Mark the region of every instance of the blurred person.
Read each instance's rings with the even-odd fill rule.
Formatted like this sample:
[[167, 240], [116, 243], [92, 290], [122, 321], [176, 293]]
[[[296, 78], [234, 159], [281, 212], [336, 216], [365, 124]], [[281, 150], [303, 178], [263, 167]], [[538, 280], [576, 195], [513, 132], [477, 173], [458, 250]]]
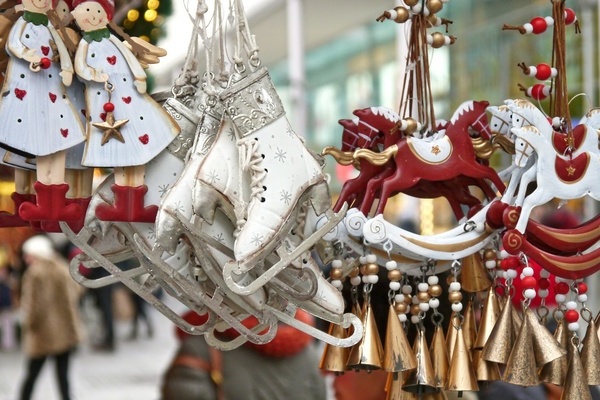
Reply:
[[13, 313], [12, 288], [11, 275], [9, 266], [3, 263], [0, 267], [0, 327], [1, 339], [0, 348], [4, 350], [9, 350], [15, 347], [15, 323]]
[[54, 249], [52, 242], [45, 236], [37, 235], [25, 241], [22, 247], [23, 256], [28, 268], [23, 275], [21, 305], [23, 317], [22, 325], [24, 350], [27, 356], [27, 374], [21, 388], [20, 400], [27, 400], [31, 398], [35, 382], [47, 358], [52, 357], [55, 361], [56, 373], [62, 400], [70, 400], [68, 374], [69, 362], [71, 354], [80, 341], [80, 330], [77, 306], [80, 288], [70, 276], [67, 263]]
[[[228, 351], [220, 351], [207, 345], [203, 336], [187, 335], [178, 329], [178, 336], [181, 341], [180, 348], [163, 378], [162, 400], [271, 400], [275, 399], [298, 400], [325, 400], [327, 392], [324, 378], [318, 368], [319, 353], [311, 336], [287, 325], [280, 324], [275, 338], [267, 344], [259, 345], [248, 342], [238, 348]], [[193, 325], [201, 325], [208, 318], [189, 311], [184, 318]], [[296, 314], [296, 319], [314, 326], [314, 317], [299, 309]], [[233, 338], [240, 334], [230, 328], [222, 334], [229, 338]], [[249, 328], [258, 322], [253, 316], [243, 322]]]

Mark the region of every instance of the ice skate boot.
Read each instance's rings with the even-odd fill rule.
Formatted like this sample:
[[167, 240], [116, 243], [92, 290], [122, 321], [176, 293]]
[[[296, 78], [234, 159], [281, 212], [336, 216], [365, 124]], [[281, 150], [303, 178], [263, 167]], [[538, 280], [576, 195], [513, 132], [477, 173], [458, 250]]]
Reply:
[[[224, 268], [241, 273], [250, 270], [281, 244], [282, 239], [289, 234], [295, 224], [295, 215], [304, 201], [309, 201], [318, 215], [328, 212], [332, 213], [329, 191], [321, 166], [308, 150], [301, 139], [293, 131], [287, 119], [281, 102], [274, 88], [266, 69], [261, 68], [222, 92], [221, 97], [227, 112], [233, 121], [238, 140], [238, 146], [241, 168], [251, 174], [249, 183], [250, 199], [246, 214], [246, 220], [236, 239], [235, 248], [235, 266], [230, 263]], [[311, 237], [306, 240], [305, 246], [298, 247], [297, 252], [290, 255], [287, 265], [318, 240], [318, 237]], [[280, 269], [286, 265], [276, 265], [276, 269]], [[331, 220], [336, 218], [332, 215]]]

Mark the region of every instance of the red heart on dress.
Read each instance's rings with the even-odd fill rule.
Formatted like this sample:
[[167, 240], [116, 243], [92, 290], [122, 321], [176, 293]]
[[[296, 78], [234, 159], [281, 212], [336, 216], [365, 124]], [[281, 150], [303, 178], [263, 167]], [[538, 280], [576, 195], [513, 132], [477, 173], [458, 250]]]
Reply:
[[60, 131], [62, 136], [66, 138], [68, 135], [68, 129], [62, 129], [61, 127]]
[[49, 97], [52, 103], [55, 103], [57, 96], [57, 95], [50, 92], [49, 93]]
[[101, 112], [100, 117], [102, 121], [106, 121], [107, 114], [106, 113], [102, 113]]
[[14, 91], [15, 95], [19, 100], [23, 100], [23, 99], [27, 93], [25, 90], [23, 90], [16, 88]]
[[47, 46], [41, 46], [41, 50], [43, 54], [43, 55], [47, 56], [49, 54], [50, 48]]
[[149, 135], [147, 134], [143, 134], [145, 135], [140, 136], [139, 139], [141, 143], [145, 145], [148, 144], [149, 140]]
[[107, 62], [112, 65], [115, 65], [117, 60], [116, 57], [117, 56], [112, 55], [114, 56], [107, 57]]
[[129, 96], [127, 97], [122, 97], [123, 102], [126, 102], [124, 103], [129, 104], [131, 101], [131, 97]]

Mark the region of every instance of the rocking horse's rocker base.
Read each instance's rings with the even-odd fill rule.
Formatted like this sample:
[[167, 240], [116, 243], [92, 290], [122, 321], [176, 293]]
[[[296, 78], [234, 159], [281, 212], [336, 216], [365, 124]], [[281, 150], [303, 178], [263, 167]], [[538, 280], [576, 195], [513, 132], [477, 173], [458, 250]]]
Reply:
[[69, 189], [68, 184], [50, 185], [46, 185], [38, 181], [34, 182], [37, 204], [26, 202], [20, 205], [19, 210], [19, 215], [23, 220], [30, 221], [78, 221], [84, 217], [83, 210], [79, 204], [68, 204], [65, 196]]
[[[80, 206], [83, 212], [82, 216], [79, 220], [75, 221], [67, 221], [67, 223], [73, 232], [78, 233], [80, 232], [84, 225], [86, 212], [91, 199], [91, 197], [86, 198], [66, 198], [66, 204], [76, 204]], [[41, 230], [45, 232], [54, 233], [62, 233], [62, 230], [58, 221], [41, 221]]]
[[158, 206], [154, 205], [144, 207], [144, 197], [148, 190], [147, 186], [143, 185], [135, 187], [112, 184], [111, 189], [114, 194], [114, 201], [113, 205], [103, 204], [98, 205], [95, 211], [97, 218], [104, 221], [131, 222], [144, 222], [151, 223], [155, 222], [156, 215], [158, 211]]
[[27, 202], [35, 204], [36, 200], [36, 196], [33, 194], [22, 194], [14, 191], [11, 195], [14, 205], [14, 214], [4, 211], [0, 212], [0, 227], [14, 227], [29, 226], [29, 222], [22, 219], [18, 212], [20, 205]]

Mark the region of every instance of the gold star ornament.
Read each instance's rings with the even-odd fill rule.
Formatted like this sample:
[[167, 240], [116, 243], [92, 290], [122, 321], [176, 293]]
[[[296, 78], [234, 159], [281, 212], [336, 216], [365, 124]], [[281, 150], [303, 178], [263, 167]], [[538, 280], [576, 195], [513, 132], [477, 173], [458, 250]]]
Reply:
[[103, 134], [101, 142], [102, 146], [108, 142], [109, 140], [113, 138], [125, 144], [124, 138], [120, 131], [120, 129], [130, 121], [128, 119], [120, 120], [115, 120], [113, 112], [112, 112], [107, 112], [105, 121], [100, 123], [92, 123], [93, 126], [103, 131]]

